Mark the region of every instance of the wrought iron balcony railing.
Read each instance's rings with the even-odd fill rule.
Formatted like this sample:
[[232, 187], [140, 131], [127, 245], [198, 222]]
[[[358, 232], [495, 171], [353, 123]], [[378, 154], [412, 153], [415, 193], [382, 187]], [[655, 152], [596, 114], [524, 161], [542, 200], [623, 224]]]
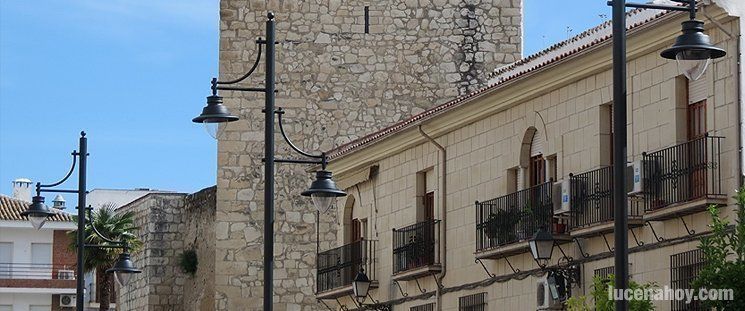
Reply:
[[317, 254], [317, 293], [321, 293], [327, 291], [351, 285], [360, 268], [364, 268], [366, 273], [371, 280], [375, 280], [375, 241], [369, 240], [361, 240], [322, 252]]
[[439, 264], [439, 254], [437, 246], [439, 239], [439, 220], [428, 220], [398, 229], [393, 229], [393, 249], [394, 273], [397, 273], [417, 268]]
[[[613, 166], [606, 166], [600, 168], [576, 175], [570, 174], [570, 195], [571, 209], [569, 226], [570, 230], [586, 227], [606, 222], [613, 221], [614, 217], [613, 199], [612, 195], [613, 183]], [[628, 209], [630, 217], [641, 217], [643, 210], [643, 205], [635, 201], [630, 200]]]
[[477, 251], [483, 251], [529, 239], [540, 228], [551, 228], [553, 213], [552, 188], [553, 181], [541, 184], [500, 197], [482, 202], [476, 202], [476, 227]]
[[652, 211], [674, 204], [708, 197], [714, 195], [722, 195], [721, 166], [721, 142], [724, 137], [710, 136], [706, 136], [657, 151], [643, 154], [643, 169], [646, 180], [644, 184], [645, 204], [645, 210]]
[[49, 280], [53, 279], [58, 280], [75, 280], [75, 269], [74, 265], [43, 264], [23, 263], [0, 263], [0, 279], [32, 279]]

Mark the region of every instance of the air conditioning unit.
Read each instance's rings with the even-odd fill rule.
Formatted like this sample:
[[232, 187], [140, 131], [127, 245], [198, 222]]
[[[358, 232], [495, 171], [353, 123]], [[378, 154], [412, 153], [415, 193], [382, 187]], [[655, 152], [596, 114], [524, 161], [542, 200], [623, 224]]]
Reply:
[[559, 290], [552, 277], [551, 278], [548, 273], [547, 275], [540, 278], [537, 282], [537, 310], [563, 310], [563, 304], [560, 299], [560, 295]]
[[74, 280], [75, 278], [75, 271], [73, 270], [58, 270], [57, 273], [57, 279], [64, 280]]
[[[568, 178], [554, 184], [554, 205], [554, 215], [561, 215], [570, 213], [572, 205], [577, 202], [572, 202], [572, 197], [584, 195], [586, 191], [584, 181]], [[572, 193], [577, 192], [579, 193]]]
[[637, 160], [628, 165], [627, 164], [626, 179], [626, 187], [628, 194], [635, 195], [639, 195], [643, 194], [651, 188], [650, 186], [655, 186], [648, 184], [651, 177], [659, 172], [660, 168], [656, 161], [647, 159], [648, 160]]
[[76, 305], [76, 295], [75, 295], [64, 294], [60, 295], [60, 307], [75, 307]]

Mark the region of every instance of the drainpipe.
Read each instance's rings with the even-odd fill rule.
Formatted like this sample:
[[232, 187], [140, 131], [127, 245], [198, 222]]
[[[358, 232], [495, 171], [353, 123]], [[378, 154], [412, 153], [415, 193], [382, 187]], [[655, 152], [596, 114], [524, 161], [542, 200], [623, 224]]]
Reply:
[[[440, 244], [439, 251], [442, 270], [437, 279], [438, 284], [442, 284], [447, 271], [446, 259], [447, 257], [446, 252], [447, 236], [446, 238], [447, 218], [446, 200], [447, 196], [447, 154], [446, 149], [430, 136], [423, 131], [421, 123], [417, 127], [421, 135], [431, 142], [436, 147], [440, 150], [440, 160], [441, 178], [440, 195], [441, 209], [440, 230], [439, 234]], [[436, 310], [441, 311], [442, 309], [442, 299], [440, 286], [437, 284], [436, 294]]]

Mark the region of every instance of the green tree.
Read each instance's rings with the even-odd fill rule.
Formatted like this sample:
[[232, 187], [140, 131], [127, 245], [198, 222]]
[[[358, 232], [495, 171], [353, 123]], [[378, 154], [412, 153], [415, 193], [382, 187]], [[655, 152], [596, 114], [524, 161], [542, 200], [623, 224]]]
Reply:
[[[99, 209], [91, 213], [92, 222], [89, 218], [85, 227], [85, 244], [102, 245], [113, 245], [97, 234], [91, 225], [93, 224], [98, 231], [105, 237], [112, 240], [125, 242], [128, 244], [130, 252], [134, 252], [141, 248], [142, 243], [132, 231], [139, 229], [134, 225], [134, 214], [130, 212], [124, 213], [116, 213], [114, 203], [107, 203]], [[97, 287], [102, 289], [99, 295], [99, 301], [100, 306], [99, 310], [104, 311], [109, 310], [112, 292], [106, 289], [112, 288], [113, 277], [104, 271], [112, 267], [122, 250], [119, 248], [98, 248], [87, 248], [84, 254], [84, 263], [86, 272], [96, 271], [96, 274], [100, 276], [101, 283]], [[71, 240], [69, 247], [72, 251], [77, 251], [77, 230], [67, 232]]]
[[[590, 294], [594, 302], [594, 309], [587, 301], [587, 296], [577, 296], [569, 298], [567, 302], [567, 311], [587, 311], [591, 310], [602, 311], [615, 311], [615, 301], [609, 295], [608, 289], [610, 285], [614, 283], [615, 276], [611, 275], [607, 278], [602, 278], [598, 276], [594, 277], [593, 281], [592, 290]], [[628, 300], [629, 311], [645, 311], [656, 310], [651, 300]], [[629, 281], [629, 289], [634, 290], [648, 290], [657, 287], [655, 283], [651, 282], [640, 284], [634, 281]]]
[[737, 220], [733, 227], [726, 218], [722, 217], [719, 210], [712, 205], [708, 210], [713, 221], [709, 226], [713, 232], [710, 236], [703, 238], [699, 246], [704, 256], [704, 265], [698, 276], [692, 284], [693, 288], [700, 289], [731, 289], [733, 293], [733, 300], [707, 300], [702, 303], [707, 307], [722, 310], [745, 310], [745, 188], [741, 188], [735, 197], [737, 202], [736, 211]]

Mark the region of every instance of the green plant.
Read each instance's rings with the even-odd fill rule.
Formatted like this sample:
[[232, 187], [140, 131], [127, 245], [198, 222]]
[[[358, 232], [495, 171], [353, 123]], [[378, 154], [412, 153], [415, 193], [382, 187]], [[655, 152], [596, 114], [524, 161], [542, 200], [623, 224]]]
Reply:
[[745, 310], [745, 263], [745, 188], [741, 188], [735, 197], [737, 204], [736, 215], [737, 219], [733, 230], [728, 220], [719, 215], [719, 210], [711, 205], [708, 210], [713, 221], [709, 226], [712, 230], [712, 234], [702, 239], [698, 248], [702, 250], [704, 257], [704, 266], [697, 277], [692, 283], [692, 287], [698, 289], [704, 288], [711, 289], [731, 289], [733, 293], [733, 300], [708, 300], [701, 302], [708, 308], [715, 308], [719, 310]]
[[485, 235], [490, 239], [496, 239], [499, 245], [515, 241], [516, 237], [515, 227], [519, 220], [519, 214], [511, 210], [501, 210], [491, 213], [486, 220], [484, 230]]
[[[591, 294], [595, 302], [595, 311], [611, 311], [615, 310], [615, 301], [609, 295], [608, 287], [615, 282], [615, 276], [611, 274], [607, 278], [595, 277], [593, 280], [593, 290]], [[633, 299], [628, 301], [629, 310], [634, 311], [644, 311], [655, 310], [655, 307], [650, 299], [635, 300]], [[650, 282], [640, 284], [632, 280], [629, 280], [628, 289], [633, 291], [640, 290], [649, 290], [656, 287], [656, 283]]]
[[[134, 214], [129, 212], [125, 213], [116, 213], [114, 203], [107, 203], [91, 214], [91, 219], [87, 222], [84, 230], [86, 235], [85, 244], [102, 245], [114, 246], [96, 233], [92, 226], [93, 224], [104, 237], [117, 241], [127, 242], [130, 252], [135, 252], [142, 247], [142, 242], [132, 232], [138, 229], [134, 224]], [[120, 248], [109, 248], [95, 247], [93, 248], [87, 248], [83, 258], [85, 267], [87, 272], [95, 271], [101, 278], [100, 288], [111, 288], [112, 276], [108, 273], [104, 272], [112, 266], [122, 251]], [[99, 293], [100, 310], [109, 310], [112, 291], [104, 290]], [[68, 246], [70, 250], [77, 251], [77, 231], [74, 230], [67, 233], [71, 241]], [[76, 222], [78, 217], [74, 217]]]
[[178, 262], [182, 272], [189, 274], [193, 277], [197, 271], [198, 267], [198, 260], [196, 251], [192, 249], [183, 251], [179, 256]]
[[584, 296], [573, 296], [568, 299], [566, 303], [567, 307], [567, 311], [590, 311], [590, 309], [586, 301], [588, 297]]

